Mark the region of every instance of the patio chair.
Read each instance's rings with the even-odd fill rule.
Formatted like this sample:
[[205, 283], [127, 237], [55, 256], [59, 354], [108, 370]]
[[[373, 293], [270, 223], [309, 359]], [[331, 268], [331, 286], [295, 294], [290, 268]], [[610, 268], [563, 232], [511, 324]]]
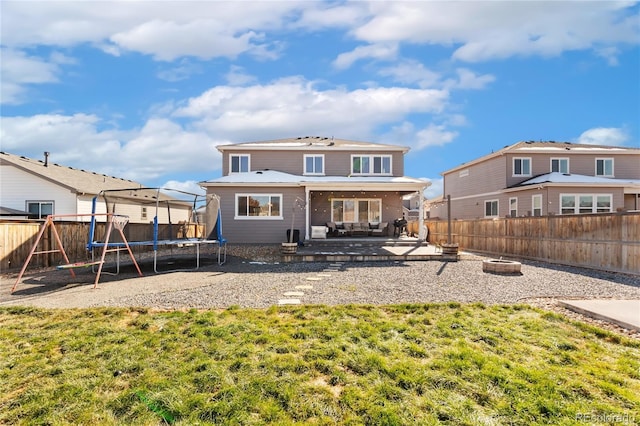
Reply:
[[371, 235], [374, 236], [386, 236], [387, 234], [387, 229], [388, 223], [386, 222], [380, 222], [376, 228], [371, 229]]

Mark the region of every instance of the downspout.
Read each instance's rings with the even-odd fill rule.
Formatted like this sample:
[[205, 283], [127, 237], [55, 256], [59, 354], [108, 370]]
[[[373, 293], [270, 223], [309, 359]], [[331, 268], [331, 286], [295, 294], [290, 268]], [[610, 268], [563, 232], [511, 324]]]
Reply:
[[310, 192], [309, 188], [305, 186], [305, 241], [309, 240], [310, 238], [309, 232], [310, 226]]

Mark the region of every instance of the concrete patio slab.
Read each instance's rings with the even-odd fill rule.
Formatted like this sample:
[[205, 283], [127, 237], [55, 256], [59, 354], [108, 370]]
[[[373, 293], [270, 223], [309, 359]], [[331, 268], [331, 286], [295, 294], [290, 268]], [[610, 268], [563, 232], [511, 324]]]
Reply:
[[592, 317], [598, 319], [611, 322], [627, 329], [631, 329], [640, 331], [640, 300], [618, 300], [610, 299], [606, 300], [599, 299], [595, 300], [560, 300], [559, 303], [566, 308]]

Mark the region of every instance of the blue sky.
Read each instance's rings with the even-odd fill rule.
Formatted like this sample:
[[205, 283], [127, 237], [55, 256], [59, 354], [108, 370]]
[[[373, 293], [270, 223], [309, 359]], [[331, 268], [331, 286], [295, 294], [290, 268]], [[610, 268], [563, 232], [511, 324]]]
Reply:
[[0, 1], [1, 28], [1, 150], [38, 159], [48, 150], [53, 162], [139, 181], [147, 185], [196, 190], [197, 182], [220, 177], [222, 164], [216, 145], [303, 136], [323, 136], [409, 146], [405, 170], [407, 176], [432, 179], [428, 196], [440, 195], [442, 171], [522, 140], [549, 140], [640, 147], [640, 6], [637, 2], [555, 1], [344, 2], [284, 1], [238, 2], [108, 1]]

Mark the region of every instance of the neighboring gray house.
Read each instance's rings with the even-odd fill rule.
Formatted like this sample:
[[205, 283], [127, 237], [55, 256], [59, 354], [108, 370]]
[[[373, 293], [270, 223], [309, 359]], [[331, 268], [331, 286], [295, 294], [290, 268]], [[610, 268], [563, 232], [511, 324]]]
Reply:
[[[640, 148], [577, 144], [562, 142], [519, 142], [490, 154], [443, 172], [443, 194], [451, 196], [452, 219], [464, 219], [533, 216], [562, 214], [592, 213], [640, 210]], [[446, 203], [439, 202], [431, 204], [430, 217], [447, 218]]]
[[286, 232], [292, 225], [299, 230], [301, 239], [311, 239], [313, 225], [323, 227], [328, 223], [345, 224], [366, 223], [373, 228], [387, 223], [391, 229], [394, 220], [403, 216], [403, 196], [415, 193], [422, 194], [424, 189], [430, 185], [429, 181], [404, 176], [404, 155], [409, 151], [406, 147], [319, 137], [300, 137], [279, 140], [222, 145], [217, 148], [222, 154], [222, 177], [200, 183], [208, 192], [219, 195], [225, 236], [230, 243], [278, 243], [286, 240]]
[[[5, 209], [11, 209], [29, 213], [31, 218], [42, 219], [50, 214], [61, 215], [91, 215], [93, 198], [105, 190], [135, 189], [144, 187], [141, 183], [49, 162], [48, 154], [41, 161], [0, 151], [0, 205]], [[115, 213], [129, 216], [129, 223], [149, 223], [155, 216], [157, 192], [152, 190], [136, 191], [119, 193]], [[171, 204], [170, 208], [159, 210], [158, 219], [159, 223], [167, 223], [170, 216], [172, 222], [189, 221], [191, 216], [191, 205], [161, 193], [160, 199]], [[106, 213], [106, 206], [104, 199], [100, 198], [95, 213]], [[62, 218], [71, 221], [89, 221], [88, 216]], [[98, 217], [97, 220], [104, 221], [104, 217]]]

